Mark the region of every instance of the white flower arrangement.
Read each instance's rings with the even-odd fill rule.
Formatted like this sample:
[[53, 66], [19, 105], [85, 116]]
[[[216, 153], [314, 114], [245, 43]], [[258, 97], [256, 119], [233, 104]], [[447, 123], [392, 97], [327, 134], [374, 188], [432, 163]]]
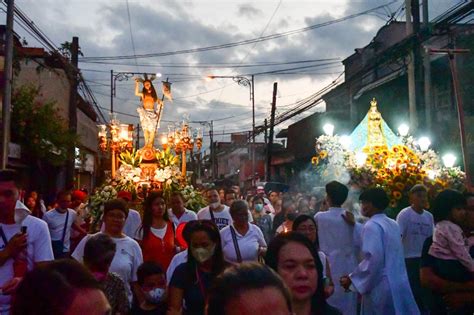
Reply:
[[206, 205], [204, 198], [201, 193], [197, 190], [191, 185], [188, 185], [183, 188], [179, 191], [182, 193], [185, 200], [185, 207], [196, 212]]

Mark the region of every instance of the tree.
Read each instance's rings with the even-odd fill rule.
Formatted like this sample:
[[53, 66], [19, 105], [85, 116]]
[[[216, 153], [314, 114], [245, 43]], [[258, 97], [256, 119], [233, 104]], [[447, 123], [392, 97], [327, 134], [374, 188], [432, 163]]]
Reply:
[[64, 164], [67, 158], [67, 154], [68, 150], [75, 147], [78, 140], [77, 135], [69, 131], [67, 127], [67, 122], [59, 114], [54, 102], [40, 102], [36, 100], [39, 94], [39, 89], [33, 86], [25, 85], [18, 88], [14, 93], [12, 97], [12, 140], [22, 146], [31, 159], [36, 159], [54, 166], [60, 166]]

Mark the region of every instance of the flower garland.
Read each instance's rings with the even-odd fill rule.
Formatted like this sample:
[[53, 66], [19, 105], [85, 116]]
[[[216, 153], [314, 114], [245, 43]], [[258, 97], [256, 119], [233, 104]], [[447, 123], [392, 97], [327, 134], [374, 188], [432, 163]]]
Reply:
[[[345, 149], [341, 142], [341, 137], [323, 135], [316, 139], [316, 153], [311, 162], [323, 178], [336, 170], [341, 173], [341, 167], [350, 174], [348, 184], [363, 189], [371, 187], [383, 187], [390, 199], [390, 207], [397, 210], [409, 204], [408, 195], [411, 188], [416, 184], [424, 184], [428, 190], [429, 200], [433, 200], [436, 195], [444, 189], [449, 188], [464, 190], [465, 174], [457, 167], [450, 168], [442, 167], [438, 156], [435, 151], [431, 150], [422, 151], [412, 137], [404, 137], [402, 145], [396, 145], [389, 149], [385, 146], [366, 148], [361, 152], [357, 153]], [[361, 154], [366, 161], [357, 160]]]

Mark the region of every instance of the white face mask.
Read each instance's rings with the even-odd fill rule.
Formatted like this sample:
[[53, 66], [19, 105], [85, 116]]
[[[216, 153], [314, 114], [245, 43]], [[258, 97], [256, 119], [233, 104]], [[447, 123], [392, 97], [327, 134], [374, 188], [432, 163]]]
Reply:
[[158, 304], [162, 302], [165, 298], [165, 289], [161, 288], [156, 288], [145, 293], [146, 298], [150, 303], [154, 304]]
[[192, 247], [191, 252], [193, 256], [196, 260], [197, 262], [202, 263], [206, 261], [214, 255], [216, 245], [215, 244], [206, 248], [193, 248]]
[[209, 206], [211, 209], [215, 209], [219, 207], [221, 204], [220, 202], [213, 202], [215, 203], [210, 203]]

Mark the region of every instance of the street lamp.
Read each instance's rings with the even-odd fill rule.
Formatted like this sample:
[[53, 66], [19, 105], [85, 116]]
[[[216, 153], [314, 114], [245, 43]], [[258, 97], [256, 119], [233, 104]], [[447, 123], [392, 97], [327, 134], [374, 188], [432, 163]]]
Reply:
[[409, 126], [406, 124], [401, 124], [398, 128], [398, 133], [399, 131], [400, 136], [405, 137], [408, 135], [409, 131]]
[[452, 168], [454, 165], [456, 160], [456, 156], [451, 153], [446, 153], [442, 158], [444, 165], [448, 168]]
[[99, 149], [104, 153], [110, 150], [111, 156], [111, 166], [112, 178], [115, 178], [116, 162], [116, 156], [117, 152], [127, 151], [125, 150], [131, 151], [133, 148], [133, 134], [134, 128], [133, 124], [122, 124], [116, 119], [115, 114], [111, 114], [111, 118], [109, 124], [98, 125], [98, 131]]
[[252, 186], [256, 185], [255, 184], [256, 163], [255, 158], [255, 108], [254, 79], [254, 75], [250, 75], [250, 79], [245, 76], [222, 76], [210, 75], [205, 78], [209, 81], [217, 78], [222, 79], [230, 79], [234, 80], [238, 84], [242, 86], [249, 87], [250, 95], [250, 99], [252, 103], [252, 148], [251, 152], [252, 156]]
[[431, 143], [430, 139], [427, 137], [420, 137], [418, 140], [418, 144], [421, 150], [426, 152], [431, 144]]
[[334, 129], [334, 125], [330, 124], [331, 123], [327, 123], [323, 126], [323, 130], [325, 134], [329, 136], [333, 136]]
[[181, 154], [182, 162], [182, 175], [183, 179], [186, 178], [186, 155], [187, 151], [192, 152], [194, 148], [194, 144], [196, 144], [197, 149], [201, 150], [203, 139], [202, 133], [200, 129], [197, 130], [197, 134], [193, 135], [191, 131], [187, 122], [183, 120], [181, 127], [173, 129], [170, 125], [168, 128], [168, 134], [162, 137], [162, 145], [164, 149], [170, 148], [175, 150], [176, 154]]

